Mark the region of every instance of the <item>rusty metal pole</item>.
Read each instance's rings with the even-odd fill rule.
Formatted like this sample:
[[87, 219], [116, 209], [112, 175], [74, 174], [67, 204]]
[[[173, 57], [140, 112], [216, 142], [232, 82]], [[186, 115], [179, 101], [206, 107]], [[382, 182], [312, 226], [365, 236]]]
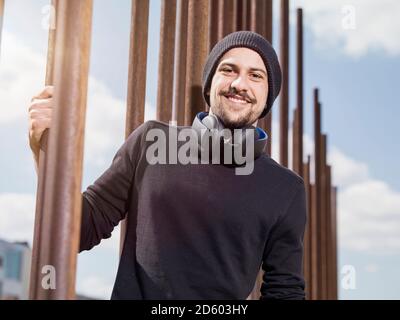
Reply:
[[332, 269], [333, 277], [333, 294], [332, 299], [337, 300], [338, 298], [338, 288], [337, 259], [337, 187], [332, 187], [331, 190], [332, 190], [331, 199], [331, 214], [332, 236], [332, 252], [333, 250], [332, 259], [332, 263], [333, 271]]
[[297, 53], [296, 55], [297, 61], [297, 92], [296, 115], [296, 127], [293, 131], [293, 168], [300, 176], [304, 176], [302, 171], [303, 167], [303, 28], [302, 9], [298, 8], [297, 11], [297, 45], [296, 49]]
[[88, 76], [92, 12], [92, 0], [72, 0], [57, 2], [57, 11], [54, 79], [55, 91], [54, 96], [56, 108], [54, 114], [52, 128], [49, 133], [49, 145], [47, 155], [47, 166], [40, 241], [39, 267], [33, 275], [38, 283], [43, 276], [41, 269], [47, 265], [49, 273], [55, 275], [55, 288], [51, 290], [37, 284], [32, 299], [75, 299], [75, 289], [76, 263], [80, 237], [81, 205], [81, 189], [84, 131]]
[[310, 214], [310, 222], [309, 220], [310, 228], [310, 247], [311, 255], [310, 253], [311, 263], [311, 275], [310, 300], [318, 300], [319, 276], [318, 238], [317, 203], [317, 190], [314, 182], [310, 187], [311, 191]]
[[[45, 186], [46, 178], [45, 180], [47, 165], [47, 154], [46, 156], [48, 141], [48, 129], [43, 134], [41, 140], [39, 153], [38, 174], [38, 179], [36, 197], [36, 202], [33, 243], [31, 263], [30, 282], [29, 294], [30, 299], [34, 299], [38, 289], [38, 285], [40, 270], [41, 270], [39, 258], [41, 250], [46, 250], [46, 248], [40, 246], [42, 231], [41, 231], [43, 223], [43, 207], [45, 192]], [[56, 22], [57, 6], [57, 0], [52, 0], [51, 3], [53, 9], [51, 12], [56, 14], [50, 16], [50, 24], [48, 40], [47, 59], [45, 81], [45, 85], [49, 86], [54, 84], [54, 74], [56, 29], [50, 27]]]
[[300, 172], [299, 167], [302, 162], [300, 164], [298, 161], [299, 143], [298, 138], [299, 132], [298, 128], [299, 124], [298, 114], [298, 110], [296, 107], [293, 111], [293, 115], [292, 136], [292, 170], [295, 172], [300, 175], [299, 170]]
[[[130, 41], [128, 75], [127, 102], [125, 133], [125, 138], [127, 138], [138, 126], [144, 122], [145, 106], [146, 82], [147, 53], [148, 33], [149, 7], [149, 0], [132, 0], [131, 9], [131, 20]], [[120, 254], [122, 254], [123, 245], [125, 240], [127, 219], [120, 223]]]
[[252, 2], [250, 3], [251, 9], [251, 17], [250, 24], [251, 30], [260, 34], [264, 37], [266, 37], [266, 13], [265, 4], [266, 4], [265, 0], [249, 0]]
[[[218, 40], [220, 40], [228, 34], [234, 31], [235, 30], [234, 23], [234, 4], [232, 0], [219, 0], [218, 15], [219, 15], [218, 19], [219, 23], [218, 32]], [[212, 0], [210, 1], [214, 1], [216, 0]]]
[[332, 300], [333, 298], [333, 263], [332, 265], [333, 259], [333, 254], [332, 231], [331, 208], [331, 166], [327, 165], [325, 167], [326, 184], [325, 188], [326, 198], [326, 223], [327, 245], [327, 281], [328, 279], [327, 286], [328, 291], [327, 294], [327, 299]]
[[[320, 197], [320, 206], [319, 219], [320, 223], [319, 227], [320, 233], [320, 241], [321, 275], [321, 299], [327, 300], [328, 286], [327, 288], [328, 281], [327, 268], [328, 270], [327, 262], [328, 264], [327, 254], [328, 254], [327, 250], [328, 246], [327, 237], [327, 227], [326, 196], [326, 187], [327, 183], [326, 170], [326, 150], [327, 136], [324, 134], [320, 134], [320, 147], [321, 151], [320, 164], [319, 168], [320, 170]], [[322, 111], [321, 104], [319, 109], [321, 113]]]
[[315, 193], [314, 202], [316, 218], [316, 225], [314, 231], [316, 233], [317, 243], [317, 250], [316, 255], [317, 265], [317, 269], [315, 272], [318, 278], [318, 286], [317, 291], [315, 299], [321, 299], [321, 280], [322, 282], [321, 273], [321, 264], [322, 264], [320, 252], [321, 245], [321, 232], [322, 232], [320, 224], [321, 208], [320, 202], [321, 196], [321, 168], [320, 170], [321, 158], [320, 138], [321, 130], [321, 120], [319, 100], [319, 90], [314, 88], [314, 159], [315, 181]]
[[238, 12], [238, 14], [241, 14], [241, 27], [240, 25], [241, 30], [250, 30], [250, 23], [249, 19], [250, 15], [250, 0], [241, 0], [241, 12]]
[[0, 0], [0, 54], [1, 52], [1, 48], [2, 32], [3, 23], [4, 11], [4, 0]]
[[187, 33], [188, 11], [188, 0], [177, 0], [177, 18], [176, 27], [175, 50], [175, 56], [174, 65], [175, 69], [174, 74], [175, 74], [174, 81], [174, 98], [172, 110], [172, 120], [181, 126], [184, 124], [184, 114], [185, 92], [186, 64], [187, 42]]
[[208, 52], [210, 52], [219, 39], [219, 0], [212, 0], [210, 1], [209, 2], [209, 35]]
[[306, 193], [307, 217], [307, 222], [304, 237], [304, 250], [303, 267], [306, 286], [306, 299], [311, 299], [311, 277], [312, 273], [311, 268], [311, 212], [311, 202], [310, 169], [310, 165], [311, 159], [308, 155], [307, 162], [303, 166], [304, 182]]
[[201, 82], [203, 67], [208, 54], [208, 39], [209, 21], [208, 16], [209, 0], [189, 0], [188, 31], [188, 41], [187, 62], [186, 67], [189, 72], [186, 73], [185, 104], [185, 125], [190, 125], [198, 112], [205, 110], [205, 105], [202, 94], [202, 82]]
[[234, 31], [237, 31], [242, 30], [243, 12], [243, 0], [233, 0], [233, 19]]
[[173, 89], [174, 61], [175, 32], [176, 10], [176, 0], [163, 0], [161, 10], [160, 39], [159, 61], [158, 78], [157, 110], [157, 120], [159, 120], [167, 123], [171, 120], [172, 116]]
[[281, 0], [280, 40], [280, 59], [282, 71], [282, 85], [280, 103], [280, 164], [286, 167], [288, 166], [288, 115], [289, 109], [288, 105], [289, 99], [289, 0]]
[[[266, 25], [265, 32], [265, 36], [268, 41], [272, 44], [273, 24], [273, 0], [265, 0], [265, 27]], [[267, 142], [267, 145], [266, 150], [269, 155], [271, 155], [272, 149], [272, 111], [273, 113], [272, 109], [264, 119], [263, 118], [264, 123], [264, 127], [269, 136], [269, 138]]]

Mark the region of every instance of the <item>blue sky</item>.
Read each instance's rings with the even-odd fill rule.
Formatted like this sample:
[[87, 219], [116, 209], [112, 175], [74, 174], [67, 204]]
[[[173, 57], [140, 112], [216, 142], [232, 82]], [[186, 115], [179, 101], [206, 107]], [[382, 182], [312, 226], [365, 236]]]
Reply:
[[[397, 164], [400, 149], [395, 147], [397, 122], [400, 117], [400, 96], [397, 90], [400, 74], [400, 41], [393, 38], [390, 33], [400, 34], [400, 24], [393, 19], [393, 12], [400, 8], [397, 1], [385, 0], [378, 11], [373, 0], [323, 1], [304, 0], [295, 2], [304, 8], [305, 36], [305, 131], [306, 150], [312, 149], [312, 89], [319, 86], [323, 112], [323, 130], [328, 133], [329, 159], [334, 168], [334, 179], [339, 188], [339, 272], [344, 265], [353, 265], [356, 271], [356, 289], [350, 290], [340, 289], [340, 297], [344, 299], [400, 299], [400, 281], [396, 275], [400, 262], [400, 176]], [[6, 0], [3, 39], [0, 64], [0, 138], [2, 178], [0, 182], [0, 236], [13, 241], [31, 237], [36, 179], [27, 142], [27, 110], [30, 97], [40, 89], [43, 83], [47, 37], [47, 31], [41, 26], [46, 14], [41, 11], [48, 1]], [[90, 82], [85, 150], [83, 189], [106, 169], [123, 138], [124, 114], [127, 83], [130, 13], [130, 0], [120, 0], [117, 5], [106, 0], [94, 0], [94, 6]], [[105, 298], [109, 296], [116, 272], [118, 233], [97, 248], [79, 256], [77, 288], [81, 292]], [[154, 117], [158, 60], [160, 1], [151, 1], [148, 59], [147, 96], [147, 118]], [[292, 25], [291, 40], [291, 61], [290, 104], [293, 109], [295, 102], [295, 47], [294, 30]], [[351, 5], [355, 8], [356, 29], [345, 30], [341, 25], [343, 5]], [[274, 43], [278, 50], [279, 29], [275, 28]], [[278, 118], [279, 100], [274, 107], [274, 120]]]

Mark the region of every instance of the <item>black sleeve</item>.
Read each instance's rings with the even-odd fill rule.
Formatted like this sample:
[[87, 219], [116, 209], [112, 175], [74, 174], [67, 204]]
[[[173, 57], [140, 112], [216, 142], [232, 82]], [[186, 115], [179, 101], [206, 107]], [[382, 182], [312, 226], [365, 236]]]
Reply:
[[303, 242], [306, 220], [306, 213], [305, 192], [304, 183], [302, 182], [295, 193], [286, 211], [278, 220], [274, 226], [267, 241], [264, 253], [262, 266], [264, 271], [260, 300], [276, 299], [289, 300], [305, 300], [305, 294], [304, 290], [305, 285], [302, 273], [303, 247]]
[[80, 245], [79, 251], [88, 250], [100, 243], [102, 239], [109, 238], [114, 228], [121, 220], [125, 218], [128, 208], [129, 198], [134, 177], [138, 158], [141, 151], [141, 141], [144, 129], [142, 124], [131, 134], [117, 152], [110, 167], [91, 185], [87, 189], [82, 195], [82, 217], [81, 222]]

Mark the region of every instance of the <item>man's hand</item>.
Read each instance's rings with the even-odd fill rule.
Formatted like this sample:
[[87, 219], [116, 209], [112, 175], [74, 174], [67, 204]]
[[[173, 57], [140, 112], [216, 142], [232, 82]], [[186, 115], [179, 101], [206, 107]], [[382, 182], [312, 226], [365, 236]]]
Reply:
[[46, 129], [50, 128], [51, 124], [53, 107], [54, 107], [54, 102], [53, 98], [54, 86], [46, 86], [41, 92], [33, 97], [30, 104], [29, 109], [29, 139], [30, 147], [33, 153], [35, 161], [36, 169], [38, 168], [39, 155], [41, 139], [43, 134]]

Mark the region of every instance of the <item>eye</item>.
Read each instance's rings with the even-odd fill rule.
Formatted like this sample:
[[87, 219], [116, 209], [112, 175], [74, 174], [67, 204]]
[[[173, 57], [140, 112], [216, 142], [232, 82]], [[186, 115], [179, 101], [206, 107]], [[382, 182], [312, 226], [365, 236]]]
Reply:
[[253, 74], [251, 75], [257, 79], [262, 79], [263, 77], [259, 74]]
[[233, 71], [231, 68], [230, 68], [225, 67], [220, 70], [223, 72], [229, 73]]

